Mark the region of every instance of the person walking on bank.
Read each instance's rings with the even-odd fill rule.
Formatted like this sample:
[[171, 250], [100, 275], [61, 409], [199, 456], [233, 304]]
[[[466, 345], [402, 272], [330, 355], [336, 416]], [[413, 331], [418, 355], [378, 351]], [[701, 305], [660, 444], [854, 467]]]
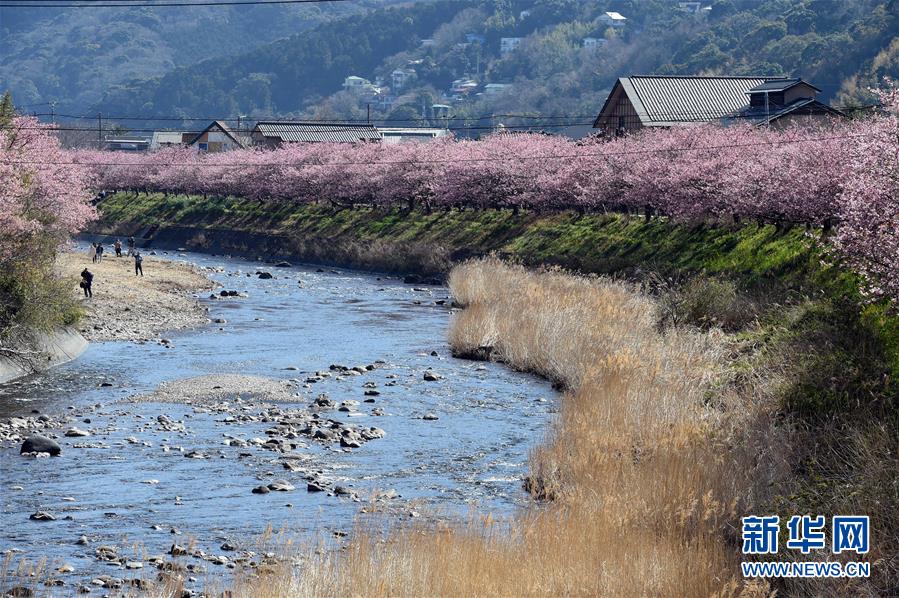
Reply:
[[122, 257], [122, 245], [120, 240], [116, 239], [114, 246], [116, 257], [118, 258]]
[[129, 257], [133, 255], [135, 251], [135, 241], [133, 236], [129, 237], [127, 242], [128, 246], [128, 252], [127, 254]]
[[104, 250], [103, 246], [101, 242], [98, 242], [96, 248], [96, 262], [101, 264], [103, 255]]
[[94, 276], [86, 267], [81, 273], [81, 279], [79, 286], [83, 289], [85, 297], [92, 298], [92, 281]]
[[135, 267], [135, 275], [143, 276], [142, 263], [143, 258], [141, 254], [136, 250], [133, 255], [134, 259]]
[[92, 262], [95, 263], [97, 262], [98, 251], [97, 249], [98, 243], [91, 243], [91, 247], [89, 251], [92, 258]]

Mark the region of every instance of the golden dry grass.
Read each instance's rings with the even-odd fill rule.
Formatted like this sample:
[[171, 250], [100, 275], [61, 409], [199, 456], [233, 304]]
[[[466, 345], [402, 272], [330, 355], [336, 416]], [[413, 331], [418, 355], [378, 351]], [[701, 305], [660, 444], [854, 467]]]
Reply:
[[739, 577], [738, 515], [772, 474], [771, 461], [752, 442], [758, 426], [754, 412], [721, 386], [722, 335], [678, 330], [660, 333], [655, 303], [628, 284], [555, 272], [534, 273], [489, 259], [458, 266], [449, 280], [455, 299], [467, 307], [455, 317], [449, 336], [454, 350], [463, 354], [485, 346], [492, 347], [494, 356], [516, 368], [542, 373], [565, 388], [560, 412], [545, 440], [531, 455], [531, 489], [552, 501], [538, 502], [506, 523], [483, 516], [455, 525], [413, 525], [394, 530], [386, 536], [359, 529], [343, 551], [307, 550], [299, 567], [290, 566], [237, 589], [239, 594], [262, 596], [503, 596], [548, 595], [658, 596], [765, 595], [767, 587], [744, 583]]

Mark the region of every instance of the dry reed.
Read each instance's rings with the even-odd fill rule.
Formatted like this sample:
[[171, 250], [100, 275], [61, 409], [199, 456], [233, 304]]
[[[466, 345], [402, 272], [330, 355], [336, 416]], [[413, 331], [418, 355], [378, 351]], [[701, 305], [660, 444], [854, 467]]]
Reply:
[[534, 493], [553, 500], [536, 503], [506, 523], [480, 517], [454, 526], [409, 525], [384, 535], [359, 528], [343, 550], [307, 551], [301, 567], [287, 567], [238, 590], [256, 596], [324, 596], [547, 595], [661, 596], [764, 595], [769, 590], [740, 580], [737, 522], [757, 488], [764, 486], [772, 468], [750, 441], [748, 421], [754, 413], [719, 386], [723, 363], [721, 333], [675, 330], [659, 333], [656, 303], [630, 285], [605, 279], [580, 277], [554, 271], [535, 273], [489, 259], [460, 265], [451, 274], [450, 285], [457, 301], [465, 306], [451, 325], [450, 342], [456, 352], [469, 355], [489, 347], [493, 356], [516, 368], [542, 373], [565, 389], [559, 414], [545, 440], [531, 455], [529, 484]]

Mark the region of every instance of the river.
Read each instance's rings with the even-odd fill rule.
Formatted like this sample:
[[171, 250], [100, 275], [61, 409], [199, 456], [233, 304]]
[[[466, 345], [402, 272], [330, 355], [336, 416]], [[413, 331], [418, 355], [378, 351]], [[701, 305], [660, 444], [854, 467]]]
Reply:
[[[150, 577], [148, 555], [167, 554], [173, 543], [194, 545], [209, 554], [249, 555], [260, 550], [255, 542], [269, 526], [308, 540], [350, 530], [372, 490], [395, 490], [395, 514], [465, 517], [471, 506], [503, 517], [529, 500], [521, 488], [529, 449], [541, 440], [554, 405], [554, 393], [547, 382], [496, 364], [453, 359], [445, 339], [451, 313], [446, 287], [412, 287], [397, 279], [356, 272], [305, 267], [277, 268], [237, 258], [186, 253], [169, 256], [195, 263], [226, 288], [244, 291], [247, 298], [204, 299], [210, 316], [227, 322], [165, 335], [171, 344], [118, 342], [93, 343], [80, 359], [45, 373], [0, 386], [0, 418], [40, 413], [65, 416], [92, 435], [87, 438], [58, 437], [64, 451], [60, 457], [37, 459], [19, 456], [19, 444], [0, 446], [0, 551], [14, 555], [14, 561], [47, 559], [53, 568], [69, 563], [75, 571], [63, 576], [65, 594], [100, 574]], [[386, 436], [350, 450], [303, 441], [296, 452], [303, 458], [303, 471], [285, 471], [277, 454], [258, 446], [228, 446], [226, 439], [263, 437], [271, 422], [234, 423], [224, 413], [189, 405], [127, 401], [131, 395], [153, 391], [161, 382], [213, 373], [236, 373], [295, 381], [298, 402], [284, 408], [309, 408], [315, 396], [326, 392], [333, 401], [359, 400], [357, 413], [329, 411], [326, 417], [384, 429]], [[332, 364], [378, 366], [361, 376], [331, 376], [304, 387], [306, 378]], [[307, 493], [305, 476], [311, 471], [329, 482], [353, 489], [360, 501], [326, 492]], [[99, 545], [111, 545], [145, 569], [131, 572], [97, 558]], [[275, 477], [288, 480], [297, 490], [258, 495], [250, 489]], [[160, 414], [184, 425], [184, 432], [165, 431], [154, 425]], [[228, 568], [205, 561], [195, 570], [214, 577]], [[41, 509], [54, 513], [56, 521], [31, 521], [28, 516]], [[443, 377], [435, 382], [422, 380], [428, 367]], [[276, 276], [262, 281], [253, 274], [262, 267]], [[239, 550], [224, 554], [220, 546], [227, 540]], [[206, 459], [184, 458], [188, 451], [202, 451]], [[365, 389], [377, 388], [378, 396], [364, 396]]]

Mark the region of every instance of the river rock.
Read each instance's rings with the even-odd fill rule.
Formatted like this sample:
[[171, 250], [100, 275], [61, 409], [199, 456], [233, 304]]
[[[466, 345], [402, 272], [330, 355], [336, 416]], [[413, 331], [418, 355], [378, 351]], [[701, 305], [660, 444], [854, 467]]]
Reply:
[[292, 491], [296, 488], [285, 480], [281, 479], [277, 479], [268, 484], [269, 490], [274, 491], [279, 491], [284, 492], [288, 491]]
[[252, 493], [257, 494], [266, 494], [270, 492], [270, 490], [268, 486], [262, 485], [256, 487], [252, 489]]
[[5, 595], [14, 598], [31, 598], [35, 595], [33, 590], [27, 587], [23, 586], [14, 586], [7, 590]]
[[29, 520], [40, 521], [55, 521], [56, 517], [50, 513], [46, 511], [37, 511], [29, 516]]
[[275, 267], [282, 268], [288, 268], [293, 267], [291, 263], [286, 261], [282, 261], [275, 264]]
[[432, 413], [426, 413], [422, 418], [423, 420], [432, 421], [437, 420], [439, 419], [437, 415]]
[[85, 437], [90, 436], [90, 433], [84, 430], [82, 430], [76, 427], [72, 427], [66, 431], [64, 435], [67, 437]]
[[320, 492], [325, 491], [325, 486], [320, 482], [316, 481], [312, 481], [307, 483], [307, 491], [311, 493]]
[[258, 278], [264, 280], [272, 279], [273, 277], [271, 273], [267, 272], [261, 272], [258, 274]]
[[361, 443], [357, 440], [353, 438], [341, 437], [340, 442], [340, 446], [346, 448], [361, 448]]
[[442, 376], [436, 372], [429, 370], [423, 373], [423, 381], [437, 381], [443, 378]]
[[44, 436], [36, 435], [28, 437], [23, 443], [19, 453], [48, 453], [53, 456], [58, 456], [61, 452], [61, 446], [53, 440]]

